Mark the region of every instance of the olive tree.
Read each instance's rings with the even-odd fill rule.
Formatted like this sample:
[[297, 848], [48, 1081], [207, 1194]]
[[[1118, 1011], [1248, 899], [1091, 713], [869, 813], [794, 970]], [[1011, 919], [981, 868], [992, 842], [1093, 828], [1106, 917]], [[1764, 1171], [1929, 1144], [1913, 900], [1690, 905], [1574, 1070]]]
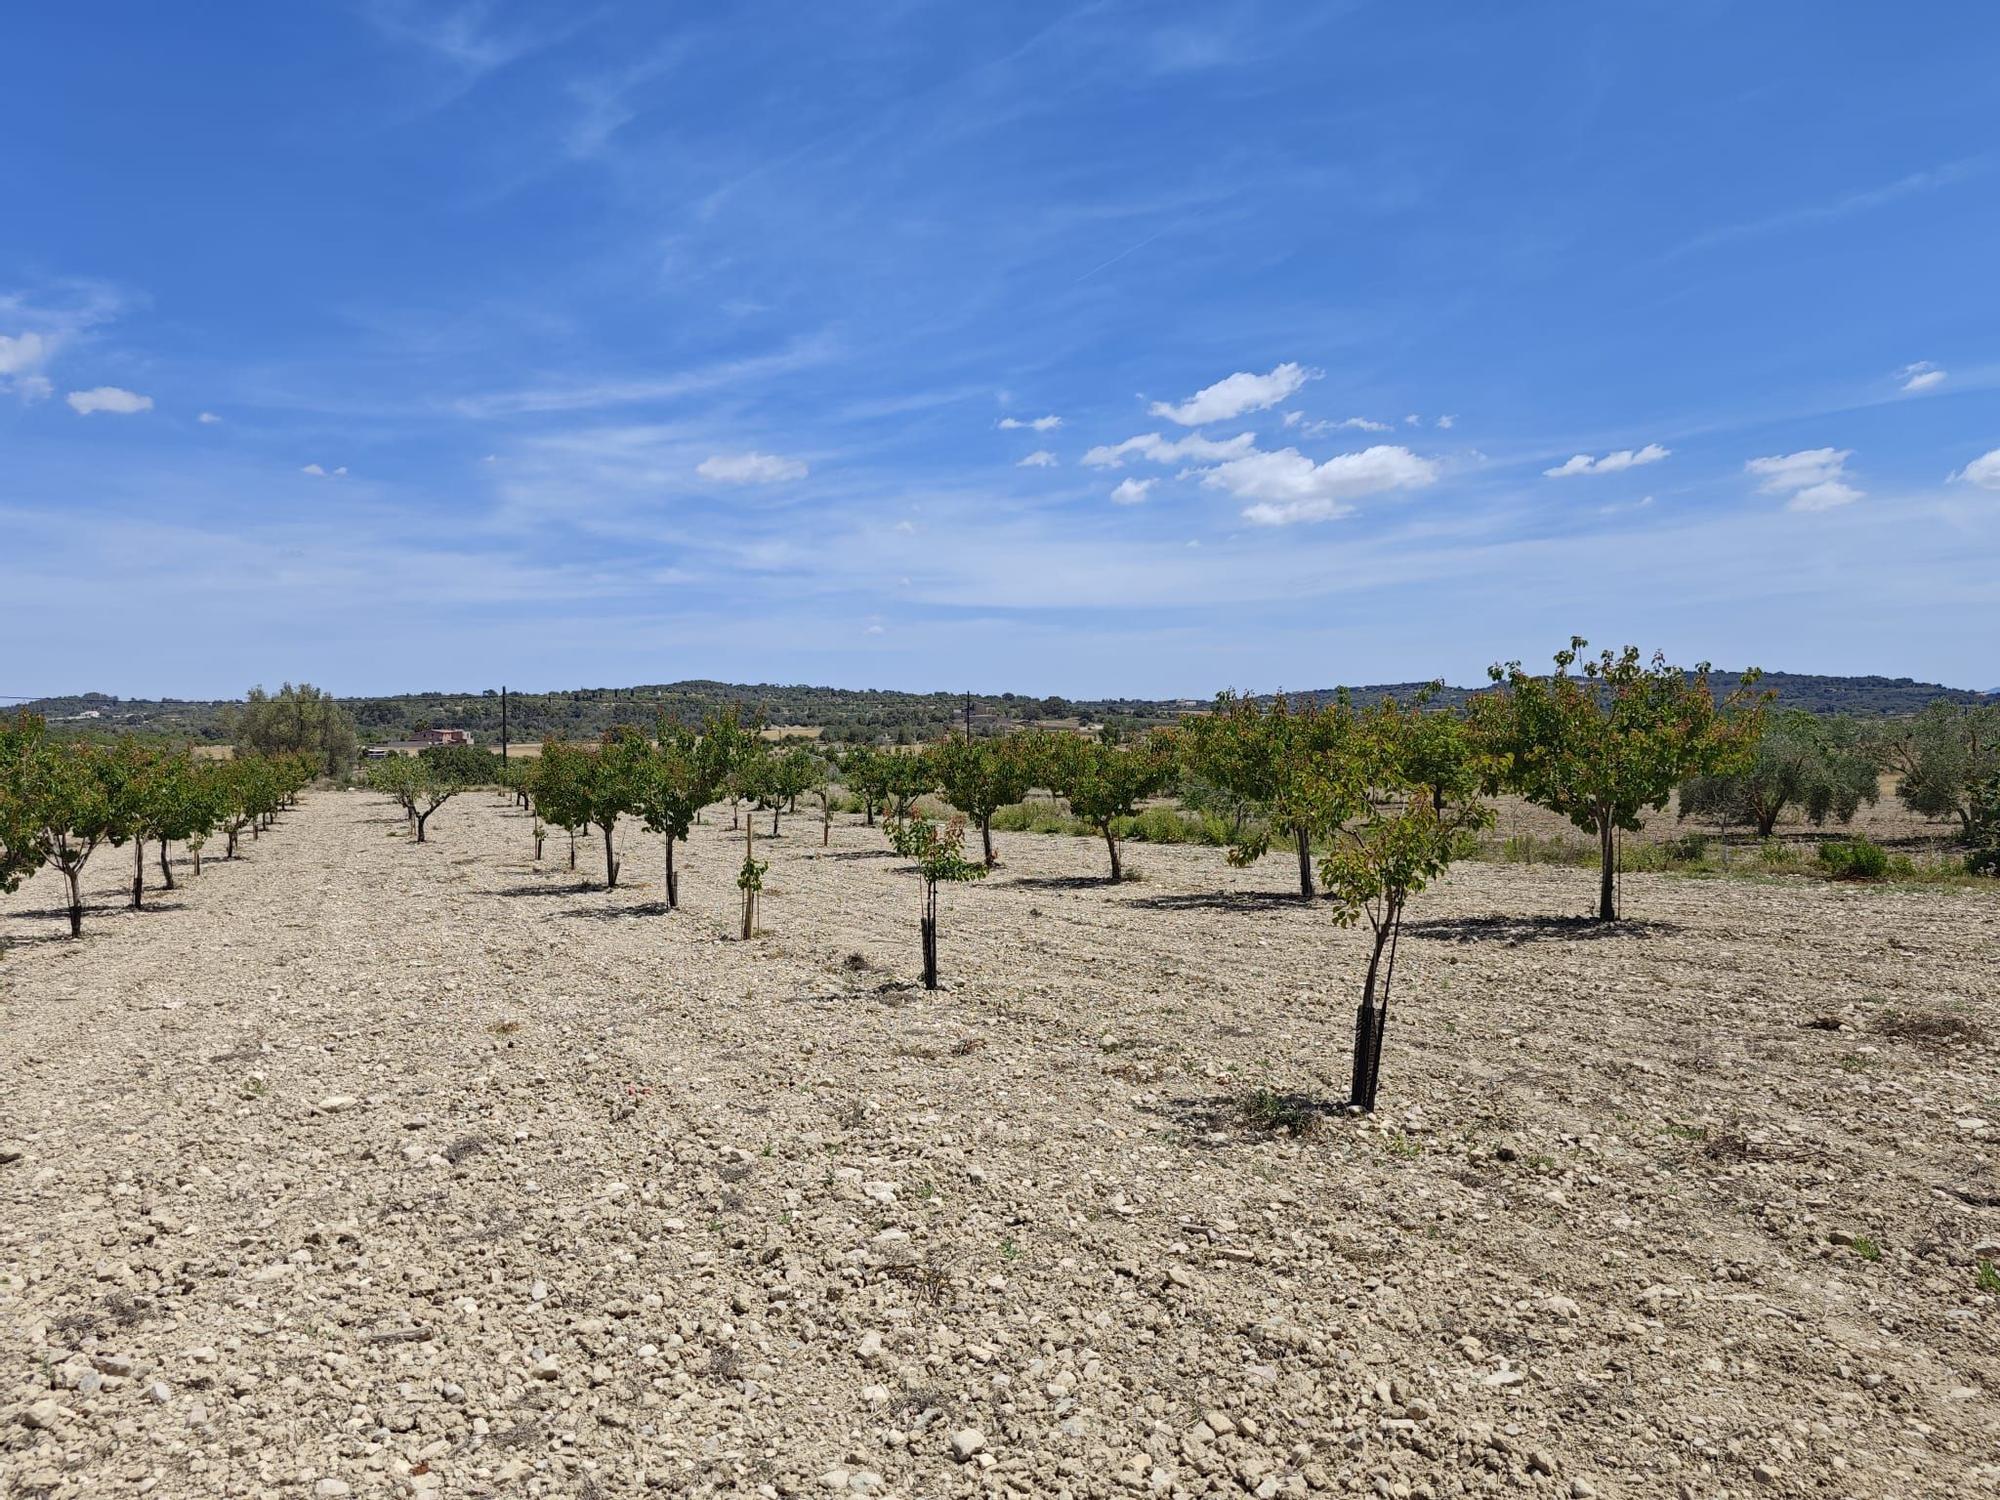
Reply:
[[938, 989], [938, 886], [945, 882], [965, 882], [983, 878], [990, 873], [988, 865], [967, 860], [962, 852], [966, 827], [964, 817], [954, 817], [942, 827], [921, 816], [889, 822], [886, 830], [889, 841], [897, 853], [915, 862], [923, 886], [920, 926], [924, 988]]
[[1643, 811], [1663, 808], [1677, 786], [1692, 776], [1724, 773], [1741, 767], [1761, 731], [1762, 706], [1749, 700], [1755, 672], [1746, 675], [1726, 707], [1718, 707], [1704, 662], [1691, 673], [1667, 664], [1660, 653], [1643, 662], [1636, 646], [1585, 659], [1586, 640], [1578, 636], [1554, 657], [1555, 671], [1543, 677], [1529, 674], [1518, 660], [1490, 667], [1489, 674], [1500, 690], [1475, 700], [1474, 722], [1483, 750], [1491, 757], [1489, 783], [1513, 789], [1529, 801], [1562, 814], [1598, 839], [1600, 859], [1598, 919], [1616, 921], [1616, 834], [1641, 829]]
[[1968, 705], [1939, 700], [1912, 719], [1885, 730], [1880, 741], [1885, 765], [1898, 773], [1897, 797], [1908, 809], [1928, 818], [1957, 819], [1966, 838], [1973, 834], [1974, 798], [1983, 784], [2000, 774], [2000, 705]]
[[358, 739], [353, 720], [330, 693], [306, 683], [285, 683], [275, 696], [260, 687], [251, 688], [243, 705], [228, 712], [223, 723], [238, 747], [262, 757], [302, 752], [311, 755], [320, 774], [339, 778], [353, 766], [358, 752]]
[[1821, 718], [1805, 710], [1791, 710], [1771, 718], [1747, 762], [1716, 773], [1692, 777], [1679, 788], [1677, 817], [1707, 817], [1723, 823], [1753, 826], [1759, 837], [1770, 837], [1786, 808], [1796, 806], [1814, 826], [1850, 822], [1861, 805], [1878, 802], [1878, 757], [1853, 719]]
[[[576, 838], [590, 827], [590, 807], [584, 784], [585, 771], [591, 752], [587, 748], [576, 746], [556, 736], [545, 741], [530, 783], [530, 799], [537, 820], [564, 829], [569, 837], [568, 868], [576, 870]], [[541, 836], [537, 833], [538, 856]]]

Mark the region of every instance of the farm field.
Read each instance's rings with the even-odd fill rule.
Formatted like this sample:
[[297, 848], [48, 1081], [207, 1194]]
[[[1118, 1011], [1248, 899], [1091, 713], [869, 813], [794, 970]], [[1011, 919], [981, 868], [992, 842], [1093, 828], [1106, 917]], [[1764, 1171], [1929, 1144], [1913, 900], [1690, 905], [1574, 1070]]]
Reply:
[[2000, 1283], [1981, 1286], [1980, 1258], [2000, 1261], [1999, 902], [1979, 890], [1627, 875], [1625, 924], [1592, 924], [1593, 871], [1464, 863], [1410, 908], [1376, 1117], [1336, 1116], [1366, 939], [1291, 896], [1285, 858], [1234, 871], [1214, 849], [1130, 845], [1139, 883], [1107, 886], [1097, 840], [1001, 834], [1002, 871], [944, 895], [941, 992], [916, 987], [918, 882], [875, 829], [798, 817], [767, 842], [762, 938], [734, 940], [740, 843], [713, 808], [681, 856], [682, 912], [659, 914], [658, 840], [624, 829], [625, 883], [605, 891], [597, 842], [532, 861], [529, 816], [482, 792], [453, 800], [418, 846], [380, 795], [317, 791], [232, 861], [126, 912], [123, 851], [96, 856], [86, 937], [65, 942], [57, 879], [44, 870], [0, 909], [0, 1495], [1117, 1495], [1974, 1496], [2000, 1487]]

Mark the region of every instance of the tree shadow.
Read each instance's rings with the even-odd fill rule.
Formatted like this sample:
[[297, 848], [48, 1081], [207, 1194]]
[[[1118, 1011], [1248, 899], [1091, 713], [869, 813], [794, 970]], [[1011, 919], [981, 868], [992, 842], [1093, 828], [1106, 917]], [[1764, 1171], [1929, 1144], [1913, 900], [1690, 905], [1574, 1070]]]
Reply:
[[1634, 919], [1606, 922], [1594, 917], [1489, 915], [1405, 920], [1402, 929], [1407, 936], [1451, 943], [1503, 942], [1514, 947], [1532, 942], [1629, 938], [1639, 939], [1675, 935], [1684, 931], [1680, 924], [1669, 921]]
[[663, 901], [654, 900], [630, 904], [601, 907], [572, 907], [556, 912], [556, 916], [591, 920], [617, 920], [646, 916], [665, 916], [670, 914]]
[[601, 889], [597, 884], [585, 880], [552, 884], [514, 886], [486, 890], [479, 893], [483, 895], [513, 898], [578, 895]]
[[846, 851], [823, 853], [820, 858], [831, 861], [849, 861], [891, 859], [898, 857], [894, 850], [890, 849]]
[[1267, 911], [1273, 909], [1309, 909], [1317, 898], [1305, 898], [1294, 892], [1260, 891], [1216, 891], [1164, 894], [1130, 898], [1125, 904], [1134, 908], [1161, 911]]
[[[1010, 883], [1015, 887], [1036, 890], [1068, 890], [1104, 888], [1115, 884], [1107, 874], [1094, 876], [1026, 876], [1018, 877]], [[1127, 884], [1129, 880], [1115, 883]]]

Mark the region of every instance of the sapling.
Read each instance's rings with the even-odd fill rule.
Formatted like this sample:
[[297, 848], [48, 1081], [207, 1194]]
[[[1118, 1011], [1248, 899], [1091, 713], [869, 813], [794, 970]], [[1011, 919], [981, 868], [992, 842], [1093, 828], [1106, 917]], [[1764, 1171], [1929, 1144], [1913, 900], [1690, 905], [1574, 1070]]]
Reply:
[[920, 922], [924, 987], [933, 991], [939, 987], [937, 927], [938, 913], [938, 887], [941, 882], [966, 882], [985, 878], [990, 872], [986, 864], [965, 859], [963, 849], [966, 826], [963, 816], [955, 816], [941, 827], [920, 815], [890, 822], [885, 830], [896, 853], [915, 861], [923, 886]]

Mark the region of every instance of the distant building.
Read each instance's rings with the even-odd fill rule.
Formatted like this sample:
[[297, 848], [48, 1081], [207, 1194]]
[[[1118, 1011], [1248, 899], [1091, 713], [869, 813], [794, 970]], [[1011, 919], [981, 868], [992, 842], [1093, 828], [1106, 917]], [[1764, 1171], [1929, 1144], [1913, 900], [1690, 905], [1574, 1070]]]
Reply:
[[396, 755], [414, 756], [431, 747], [443, 745], [460, 745], [471, 746], [474, 742], [470, 732], [456, 728], [419, 730], [406, 739], [373, 745], [363, 748], [362, 759], [377, 760]]

